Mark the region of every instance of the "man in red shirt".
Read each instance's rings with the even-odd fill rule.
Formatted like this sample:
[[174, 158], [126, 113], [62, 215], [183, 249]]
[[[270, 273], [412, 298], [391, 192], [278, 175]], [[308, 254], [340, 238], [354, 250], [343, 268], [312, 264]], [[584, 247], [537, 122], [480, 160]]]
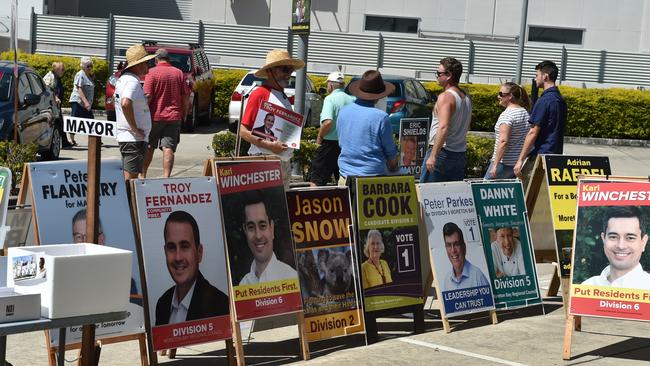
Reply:
[[145, 177], [149, 166], [153, 158], [154, 150], [159, 147], [163, 152], [163, 177], [169, 177], [173, 168], [174, 156], [180, 137], [180, 131], [181, 123], [187, 112], [190, 90], [182, 71], [169, 63], [169, 55], [167, 49], [161, 48], [156, 51], [156, 66], [150, 70], [146, 77], [144, 85], [144, 92], [147, 97], [152, 118], [152, 129], [150, 133], [148, 146], [144, 160], [143, 176]]
[[284, 88], [288, 87], [292, 72], [297, 69], [304, 67], [305, 63], [299, 59], [291, 58], [287, 50], [274, 49], [268, 52], [265, 65], [255, 72], [255, 76], [267, 79], [262, 85], [253, 90], [246, 104], [240, 127], [240, 137], [252, 144], [247, 155], [277, 155], [282, 161], [282, 172], [285, 188], [289, 189], [290, 173], [290, 160], [292, 153], [292, 149], [288, 149], [287, 145], [278, 140], [272, 140], [257, 136], [252, 133], [259, 109], [265, 100], [289, 110], [294, 109], [284, 92]]

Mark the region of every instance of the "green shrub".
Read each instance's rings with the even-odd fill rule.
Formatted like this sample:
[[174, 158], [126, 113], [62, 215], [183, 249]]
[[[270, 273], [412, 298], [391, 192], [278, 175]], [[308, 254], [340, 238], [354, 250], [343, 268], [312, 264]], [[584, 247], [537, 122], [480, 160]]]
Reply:
[[228, 107], [232, 94], [237, 86], [248, 70], [236, 69], [215, 69], [213, 72], [215, 87], [215, 100], [214, 107], [215, 105], [214, 117], [228, 119]]
[[465, 178], [481, 178], [485, 176], [494, 148], [494, 139], [472, 135], [468, 135], [467, 140], [467, 161], [465, 171]]
[[[566, 86], [558, 86], [566, 101], [568, 109], [568, 117], [565, 135], [570, 136], [634, 139], [650, 139], [650, 115], [646, 112], [650, 103], [650, 92], [618, 88], [604, 89], [585, 89]], [[471, 131], [493, 131], [494, 125], [503, 109], [498, 105], [497, 96], [499, 89], [499, 85], [468, 84], [460, 87], [467, 90], [472, 99], [473, 105]], [[443, 91], [435, 82], [425, 82], [425, 87], [436, 94]], [[528, 92], [531, 86], [526, 86]]]
[[11, 194], [17, 194], [23, 177], [23, 168], [25, 163], [36, 161], [37, 157], [38, 145], [34, 143], [24, 144], [17, 144], [12, 141], [0, 141], [0, 166], [6, 167], [11, 170], [12, 176], [12, 181]]
[[[19, 52], [18, 57], [19, 62], [25, 63], [34, 69], [40, 76], [44, 76], [51, 68], [52, 62], [57, 61], [63, 62], [65, 70], [62, 80], [64, 91], [63, 107], [69, 107], [69, 97], [71, 92], [75, 74], [80, 70], [80, 58], [64, 56], [33, 54]], [[108, 64], [106, 60], [93, 57], [93, 69], [95, 85], [93, 108], [104, 108], [105, 89], [108, 76]], [[0, 52], [0, 59], [5, 60], [13, 60], [13, 51]]]
[[[213, 136], [212, 146], [214, 153], [214, 157], [230, 157], [234, 156], [235, 147], [236, 141], [236, 134], [229, 131], [224, 131]], [[240, 145], [240, 152], [239, 156], [246, 156], [250, 145], [248, 142], [242, 139]]]

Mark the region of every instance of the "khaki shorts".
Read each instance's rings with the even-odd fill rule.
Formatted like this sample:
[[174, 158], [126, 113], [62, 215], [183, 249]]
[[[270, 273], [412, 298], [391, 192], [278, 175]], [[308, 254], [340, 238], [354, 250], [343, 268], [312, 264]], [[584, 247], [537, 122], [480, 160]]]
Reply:
[[143, 167], [144, 157], [147, 145], [144, 141], [138, 141], [136, 142], [119, 142], [119, 148], [122, 158], [123, 170], [132, 173], [143, 173]]
[[172, 122], [153, 122], [151, 131], [149, 135], [149, 148], [170, 148], [175, 152], [180, 139], [180, 133], [181, 121], [174, 121]]

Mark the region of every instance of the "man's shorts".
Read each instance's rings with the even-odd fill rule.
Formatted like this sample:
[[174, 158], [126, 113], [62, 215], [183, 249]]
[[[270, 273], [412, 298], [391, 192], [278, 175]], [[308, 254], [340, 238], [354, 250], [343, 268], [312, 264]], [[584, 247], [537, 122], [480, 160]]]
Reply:
[[139, 141], [135, 142], [119, 142], [119, 148], [122, 158], [123, 170], [132, 173], [143, 173], [143, 168], [144, 156], [146, 151], [147, 145], [145, 141]]
[[310, 181], [319, 186], [326, 186], [331, 180], [332, 176], [334, 176], [335, 182], [338, 181], [339, 175], [338, 158], [341, 151], [337, 141], [329, 140], [323, 140], [321, 145], [317, 149], [315, 156], [312, 161], [312, 167]]
[[154, 148], [170, 148], [174, 153], [180, 140], [180, 133], [181, 121], [174, 121], [170, 122], [166, 121], [164, 122], [153, 122], [151, 131], [149, 135], [149, 147]]

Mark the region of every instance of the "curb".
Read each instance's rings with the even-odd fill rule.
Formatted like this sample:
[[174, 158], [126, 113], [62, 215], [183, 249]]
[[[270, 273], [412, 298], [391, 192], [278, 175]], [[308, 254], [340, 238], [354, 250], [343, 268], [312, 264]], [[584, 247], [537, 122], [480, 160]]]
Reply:
[[[595, 145], [619, 146], [634, 147], [650, 147], [650, 140], [628, 139], [601, 138], [589, 137], [582, 137], [564, 136], [564, 142], [572, 144]], [[474, 131], [469, 131], [469, 134], [480, 137], [484, 137], [494, 139], [494, 133], [490, 132]]]

